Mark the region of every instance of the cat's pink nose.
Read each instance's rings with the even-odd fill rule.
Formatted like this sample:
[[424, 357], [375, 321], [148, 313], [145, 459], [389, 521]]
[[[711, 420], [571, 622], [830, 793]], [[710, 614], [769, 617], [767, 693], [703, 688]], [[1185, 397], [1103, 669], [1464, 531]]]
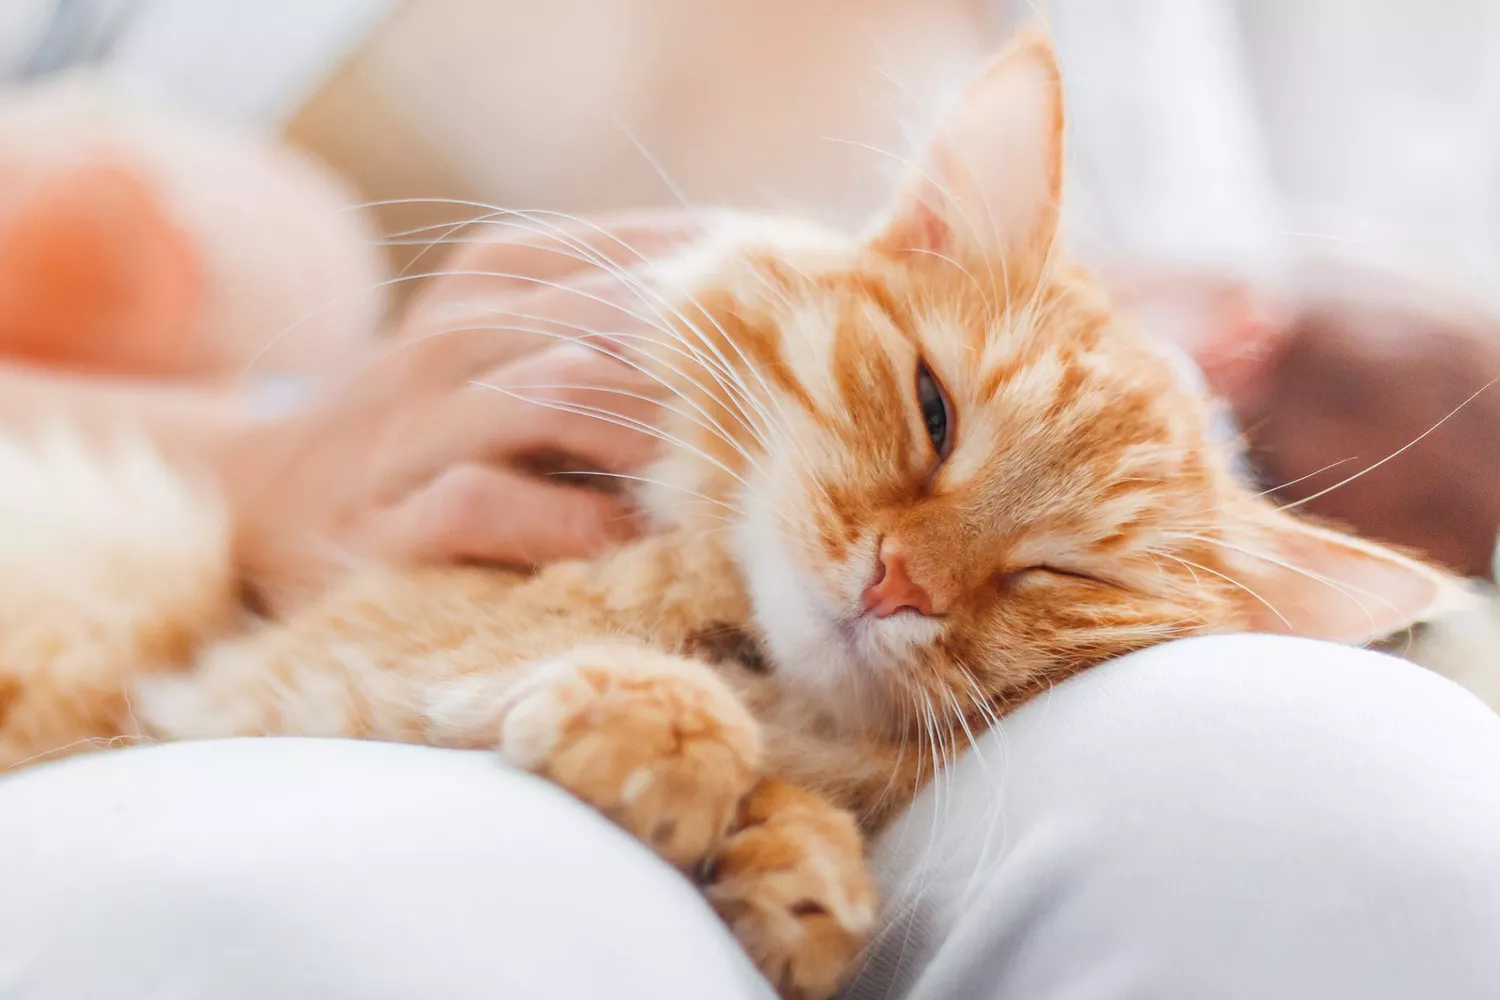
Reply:
[[897, 541], [887, 538], [882, 541], [878, 554], [874, 580], [863, 593], [863, 603], [866, 613], [882, 618], [910, 609], [924, 615], [932, 614], [932, 601], [930, 595], [909, 576], [905, 558]]

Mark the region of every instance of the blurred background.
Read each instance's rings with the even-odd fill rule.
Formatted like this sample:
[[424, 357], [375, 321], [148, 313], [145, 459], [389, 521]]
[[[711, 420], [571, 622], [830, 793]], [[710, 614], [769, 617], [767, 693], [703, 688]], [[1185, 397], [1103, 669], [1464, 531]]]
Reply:
[[[582, 212], [624, 207], [721, 204], [803, 212], [851, 226], [879, 207], [893, 176], [979, 65], [1020, 25], [1042, 19], [1057, 41], [1068, 86], [1070, 125], [1068, 228], [1074, 246], [1158, 332], [1192, 350], [1238, 417], [1260, 477], [1288, 500], [1311, 495], [1418, 440], [1397, 458], [1309, 506], [1377, 537], [1419, 548], [1465, 573], [1486, 574], [1500, 517], [1500, 391], [1482, 391], [1500, 368], [1500, 2], [1378, 0], [257, 0], [8, 0], [0, 5], [0, 76], [17, 92], [68, 72], [92, 74], [108, 91], [291, 144], [339, 173], [382, 236], [477, 214], [462, 202]], [[388, 239], [389, 267], [402, 267], [420, 248]]]

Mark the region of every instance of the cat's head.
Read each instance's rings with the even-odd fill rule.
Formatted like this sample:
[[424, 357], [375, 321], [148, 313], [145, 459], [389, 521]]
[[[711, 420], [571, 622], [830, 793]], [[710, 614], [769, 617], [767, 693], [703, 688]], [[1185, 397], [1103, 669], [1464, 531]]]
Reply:
[[1401, 628], [1444, 598], [1451, 584], [1441, 574], [1385, 550], [1302, 522], [1246, 491], [1209, 435], [1207, 404], [1176, 377], [1173, 366], [1064, 255], [1058, 244], [1063, 118], [1058, 66], [1045, 38], [1020, 37], [987, 69], [901, 187], [890, 212], [857, 240], [778, 222], [749, 223], [728, 248], [699, 255], [671, 365], [686, 377], [671, 432], [680, 442], [657, 476], [729, 507], [662, 499], [661, 510], [731, 534], [776, 670], [852, 711], [968, 710], [974, 702], [1019, 697], [1092, 663], [1170, 638], [1206, 631], [1250, 628], [1359, 642]]

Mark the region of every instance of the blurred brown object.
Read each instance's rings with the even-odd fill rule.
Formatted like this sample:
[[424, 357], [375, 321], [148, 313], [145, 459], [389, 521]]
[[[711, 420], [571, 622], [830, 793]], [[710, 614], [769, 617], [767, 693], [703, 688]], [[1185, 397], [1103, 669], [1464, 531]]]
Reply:
[[1387, 463], [1307, 503], [1306, 511], [1344, 523], [1367, 536], [1415, 549], [1465, 575], [1488, 575], [1500, 520], [1500, 383], [1483, 388], [1500, 374], [1500, 322], [1477, 311], [1445, 310], [1428, 304], [1438, 299], [1376, 291], [1371, 281], [1357, 294], [1352, 290], [1308, 299], [1293, 319], [1257, 390], [1241, 398], [1235, 407], [1266, 485], [1290, 484], [1274, 494], [1284, 503], [1311, 496], [1412, 445]]

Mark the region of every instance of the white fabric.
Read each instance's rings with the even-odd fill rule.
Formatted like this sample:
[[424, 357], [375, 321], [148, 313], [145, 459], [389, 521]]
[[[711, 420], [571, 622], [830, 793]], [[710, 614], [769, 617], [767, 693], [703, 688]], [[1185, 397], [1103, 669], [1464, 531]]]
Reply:
[[1500, 967], [1500, 717], [1453, 683], [1399, 660], [1370, 652], [1263, 635], [1186, 640], [1104, 665], [1023, 708], [888, 832], [880, 846], [893, 920], [856, 998], [1082, 1000], [1477, 1000], [1496, 997]]
[[[1491, 999], [1500, 980], [1500, 720], [1456, 686], [1389, 657], [1283, 639], [1239, 637], [1183, 641], [1135, 655], [1071, 680], [1013, 715], [882, 839], [877, 852], [895, 918], [878, 942], [853, 997], [928, 1000], [1283, 1000]], [[492, 755], [331, 741], [225, 741], [104, 754], [20, 772], [0, 781], [0, 996], [22, 1000], [244, 1000], [722, 998], [770, 997], [689, 885], [567, 796], [504, 768]]]
[[1500, 263], [1500, 0], [1117, 0], [1108, 4], [1091, 0], [994, 0], [1012, 26], [1043, 17], [1055, 35], [1067, 77], [1074, 242], [1097, 262], [1195, 264], [1298, 285], [1305, 257], [1355, 258], [1412, 271], [1496, 302], [1492, 277]]
[[498, 756], [383, 744], [304, 740], [237, 740], [122, 751], [23, 772], [0, 782], [0, 996], [10, 1000], [490, 1000], [497, 998], [765, 998], [769, 992], [694, 889], [619, 831], [552, 786], [502, 767]]
[[103, 65], [104, 76], [134, 95], [184, 106], [219, 120], [275, 129], [293, 114], [388, 15], [395, 0], [154, 0], [139, 10]]

